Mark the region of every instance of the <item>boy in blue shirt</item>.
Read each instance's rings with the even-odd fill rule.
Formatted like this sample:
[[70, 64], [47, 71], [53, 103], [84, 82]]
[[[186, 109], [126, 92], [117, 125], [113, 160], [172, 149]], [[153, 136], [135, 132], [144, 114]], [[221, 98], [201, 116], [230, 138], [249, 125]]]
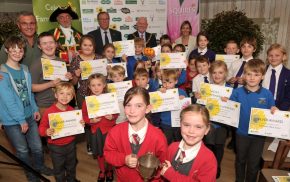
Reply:
[[245, 81], [245, 86], [235, 89], [229, 99], [241, 103], [240, 117], [239, 126], [236, 131], [236, 150], [237, 150], [235, 166], [236, 166], [236, 182], [243, 182], [245, 181], [250, 182], [255, 182], [258, 174], [260, 162], [264, 144], [264, 137], [260, 136], [253, 135], [249, 135], [248, 132], [250, 118], [251, 108], [255, 108], [270, 109], [273, 114], [276, 109], [275, 104], [273, 96], [270, 91], [260, 86], [260, 83], [264, 77], [266, 71], [264, 62], [259, 59], [252, 59], [247, 62], [244, 67], [244, 71], [243, 78]]
[[[16, 150], [16, 156], [21, 160], [32, 167], [36, 170], [46, 175], [53, 175], [53, 171], [50, 169], [44, 166], [43, 152], [36, 121], [40, 121], [40, 115], [34, 99], [34, 96], [31, 90], [31, 77], [27, 67], [19, 63], [22, 59], [24, 55], [25, 42], [17, 36], [11, 36], [4, 43], [6, 53], [9, 55], [6, 63], [0, 66], [0, 72], [3, 78], [0, 82], [0, 107], [1, 123], [8, 138], [12, 145]], [[30, 172], [26, 171], [28, 181], [41, 181]], [[30, 152], [34, 163], [32, 164], [30, 160]]]

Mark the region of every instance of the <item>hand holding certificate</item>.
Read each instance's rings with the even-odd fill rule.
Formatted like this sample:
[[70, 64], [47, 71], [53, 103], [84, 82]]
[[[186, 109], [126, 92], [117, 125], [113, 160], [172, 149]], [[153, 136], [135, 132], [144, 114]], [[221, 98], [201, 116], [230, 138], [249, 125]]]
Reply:
[[191, 98], [185, 98], [181, 100], [179, 100], [179, 101], [181, 108], [180, 110], [172, 111], [171, 112], [171, 126], [174, 127], [180, 127], [180, 113], [182, 110], [183, 109], [191, 104]]
[[178, 110], [180, 109], [179, 98], [178, 89], [170, 89], [165, 91], [167, 92], [165, 93], [163, 93], [159, 91], [154, 92], [150, 92], [150, 103], [152, 106], [152, 113], [154, 113], [166, 111]]
[[89, 76], [95, 73], [100, 73], [104, 75], [105, 77], [107, 74], [107, 60], [105, 59], [96, 59], [98, 60], [85, 61], [81, 61], [80, 64], [81, 74], [82, 80], [88, 79]]
[[74, 111], [61, 112], [57, 113], [52, 113], [48, 115], [49, 120], [49, 124], [50, 128], [54, 129], [54, 132], [52, 136], [51, 135], [51, 139], [55, 139], [68, 136], [84, 133], [84, 128], [80, 122], [82, 119], [82, 111], [80, 110], [76, 110]]
[[124, 82], [109, 83], [108, 86], [108, 92], [111, 93], [115, 92], [117, 95], [119, 103], [120, 101], [121, 103], [124, 99], [125, 94], [127, 91], [128, 90], [132, 87], [132, 81], [122, 81]]
[[122, 57], [122, 55], [133, 56], [135, 55], [135, 51], [134, 40], [126, 40], [124, 41], [119, 41], [113, 42], [114, 46], [116, 50], [115, 51], [115, 57]]
[[231, 67], [232, 62], [234, 62], [234, 61], [239, 59], [241, 57], [238, 55], [230, 55], [220, 54], [216, 54], [216, 56], [215, 60], [217, 60], [224, 61], [229, 69], [230, 65]]
[[160, 56], [160, 69], [169, 69], [174, 68], [172, 69], [181, 68], [186, 68], [186, 53], [184, 52], [180, 52], [178, 53], [161, 53]]
[[42, 67], [43, 75], [43, 79], [46, 80], [55, 80], [59, 78], [60, 79], [64, 81], [68, 81], [68, 80], [65, 76], [66, 72], [67, 74], [67, 69], [66, 64], [65, 62], [52, 60], [43, 58], [41, 58]]
[[277, 109], [273, 115], [270, 110], [266, 109], [252, 108], [251, 111], [249, 127], [248, 133], [251, 134], [264, 136], [273, 137], [284, 139], [290, 139], [290, 112], [288, 111], [278, 111]]
[[89, 118], [93, 118], [103, 116], [110, 114], [113, 114], [120, 113], [119, 107], [118, 105], [118, 101], [116, 93], [112, 92], [114, 93], [110, 93], [102, 94], [98, 96], [91, 96], [85, 97], [88, 114]]

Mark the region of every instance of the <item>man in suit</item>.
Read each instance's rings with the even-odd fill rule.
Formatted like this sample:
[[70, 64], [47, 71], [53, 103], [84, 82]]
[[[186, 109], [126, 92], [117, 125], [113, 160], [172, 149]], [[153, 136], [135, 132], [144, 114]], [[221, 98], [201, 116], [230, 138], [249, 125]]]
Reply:
[[155, 35], [150, 33], [146, 32], [148, 26], [147, 19], [146, 17], [139, 17], [136, 24], [137, 28], [137, 31], [132, 34], [129, 34], [128, 36], [128, 40], [134, 39], [134, 38], [138, 37], [143, 38], [145, 42], [145, 46], [148, 47], [155, 47], [157, 46], [156, 37]]
[[98, 22], [99, 24], [99, 28], [95, 30], [88, 33], [88, 34], [93, 36], [95, 40], [96, 44], [96, 48], [95, 52], [99, 55], [102, 55], [104, 45], [111, 43], [115, 41], [121, 41], [122, 39], [122, 37], [121, 32], [109, 28], [110, 18], [109, 14], [106, 12], [100, 12], [97, 16]]

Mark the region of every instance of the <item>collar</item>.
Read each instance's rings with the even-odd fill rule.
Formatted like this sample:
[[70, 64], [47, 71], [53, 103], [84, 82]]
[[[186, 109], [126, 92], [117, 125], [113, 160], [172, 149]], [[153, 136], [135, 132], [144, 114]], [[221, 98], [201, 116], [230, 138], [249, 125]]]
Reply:
[[146, 31], [142, 33], [141, 32], [137, 31], [139, 36], [142, 34], [143, 34], [144, 38], [146, 34]]
[[202, 53], [203, 56], [207, 51], [208, 50], [206, 46], [206, 48], [202, 50], [199, 48], [198, 49], [198, 53]]
[[60, 29], [65, 32], [72, 32], [73, 31], [71, 27], [67, 28], [63, 27], [64, 26], [59, 25]]
[[[35, 32], [33, 39], [33, 45], [37, 44], [35, 45], [37, 45], [38, 36]], [[19, 33], [20, 38], [22, 38], [25, 42], [27, 46], [28, 44], [28, 42], [26, 37], [20, 32], [20, 35]]]
[[276, 73], [279, 72], [280, 73], [283, 67], [283, 64], [282, 63], [274, 68], [271, 66], [273, 65], [269, 65], [268, 70], [270, 70], [274, 69], [276, 72]]
[[247, 94], [254, 93], [260, 93], [262, 89], [262, 86], [260, 86], [258, 90], [254, 92], [253, 92], [249, 90], [244, 86], [243, 85], [244, 90]]
[[243, 56], [241, 59], [242, 61], [246, 61], [247, 62], [252, 59], [253, 59], [253, 56], [250, 57], [247, 59], [246, 60]]
[[108, 33], [110, 33], [109, 28], [105, 30], [104, 29], [100, 28], [101, 32], [104, 34], [105, 31]]
[[142, 128], [138, 131], [137, 132], [133, 130], [132, 125], [131, 127], [130, 122], [128, 128], [129, 140], [131, 144], [133, 141], [132, 133], [133, 134], [137, 134], [140, 138], [140, 144], [144, 141], [146, 133], [147, 133], [148, 125], [148, 121], [145, 117], [146, 122], [143, 128]]
[[185, 157], [182, 162], [185, 163], [186, 163], [194, 159], [197, 155], [200, 149], [202, 141], [201, 143], [201, 141], [193, 146], [192, 148], [185, 150], [184, 147], [184, 141], [183, 138], [179, 144], [179, 150], [176, 156], [175, 160], [177, 160], [179, 157], [181, 152], [184, 151], [185, 153]]

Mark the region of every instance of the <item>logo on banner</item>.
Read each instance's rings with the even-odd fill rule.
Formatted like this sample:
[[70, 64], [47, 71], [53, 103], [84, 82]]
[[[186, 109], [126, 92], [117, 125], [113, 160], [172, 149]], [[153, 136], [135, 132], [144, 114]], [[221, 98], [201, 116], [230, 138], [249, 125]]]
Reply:
[[114, 5], [123, 5], [123, 0], [114, 0]]
[[125, 3], [126, 4], [137, 4], [137, 0], [126, 0]]
[[130, 13], [130, 9], [126, 8], [121, 8], [121, 12], [125, 14], [126, 14]]
[[110, 4], [112, 2], [109, 0], [101, 0], [101, 4]]
[[125, 22], [133, 22], [133, 18], [130, 16], [126, 16], [125, 18]]
[[129, 30], [129, 26], [125, 24], [124, 24], [120, 26], [120, 30]]
[[102, 7], [96, 7], [96, 12], [99, 13], [104, 11]]
[[118, 22], [122, 21], [122, 18], [120, 17], [116, 17], [112, 18], [113, 23], [114, 22]]
[[109, 9], [107, 9], [107, 12], [110, 13], [117, 13], [117, 9], [115, 9], [112, 7]]
[[159, 5], [165, 5], [166, 1], [167, 0], [159, 0]]
[[94, 10], [92, 9], [82, 9], [82, 13], [85, 14], [93, 14], [94, 12]]
[[87, 23], [91, 23], [92, 21], [92, 19], [90, 18], [84, 17], [83, 19], [82, 17], [82, 22]]

